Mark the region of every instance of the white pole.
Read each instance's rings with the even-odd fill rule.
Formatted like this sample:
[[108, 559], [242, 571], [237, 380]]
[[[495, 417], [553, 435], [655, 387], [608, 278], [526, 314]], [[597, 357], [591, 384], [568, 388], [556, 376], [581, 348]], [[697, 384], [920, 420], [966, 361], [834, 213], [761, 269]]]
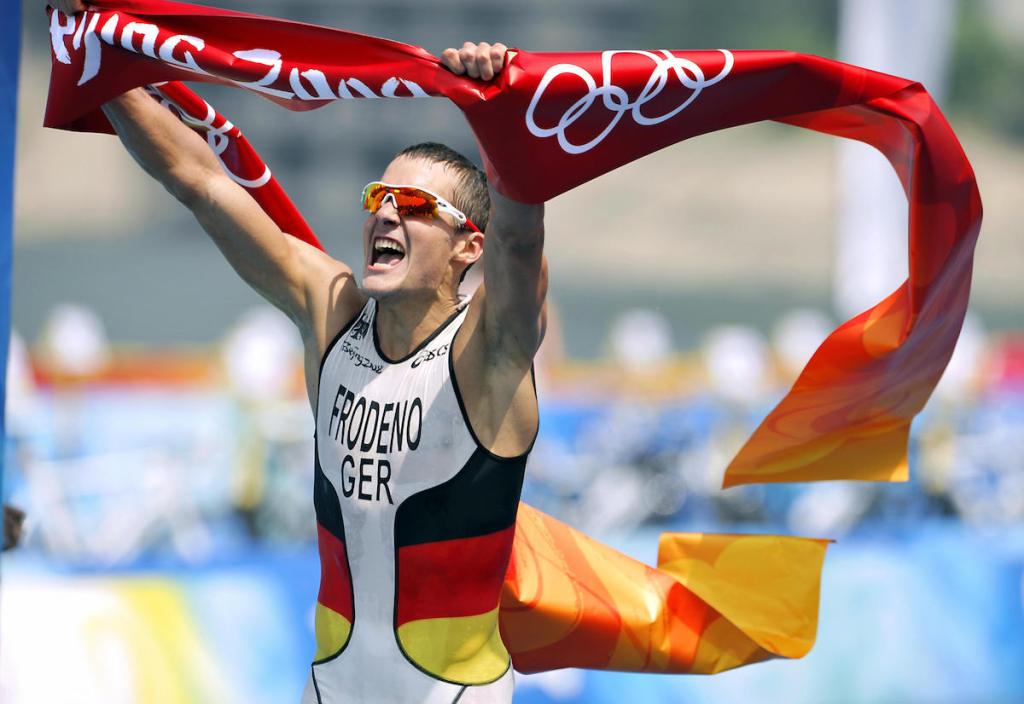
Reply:
[[[907, 208], [906, 197], [891, 167], [877, 151], [860, 143], [844, 140], [839, 147], [839, 195], [833, 295], [836, 312], [845, 318], [862, 312], [895, 290], [907, 278]], [[955, 6], [954, 0], [843, 0], [841, 7], [838, 54], [843, 61], [918, 81], [923, 84], [935, 100], [941, 104], [948, 71]]]

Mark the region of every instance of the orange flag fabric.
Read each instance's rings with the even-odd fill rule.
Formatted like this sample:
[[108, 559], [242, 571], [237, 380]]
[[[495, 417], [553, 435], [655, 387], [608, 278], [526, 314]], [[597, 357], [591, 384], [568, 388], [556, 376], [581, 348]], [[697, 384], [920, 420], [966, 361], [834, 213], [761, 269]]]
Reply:
[[711, 674], [772, 658], [800, 658], [812, 648], [816, 634], [821, 570], [829, 540], [764, 535], [669, 533], [661, 535], [657, 568], [650, 567], [607, 546], [525, 504], [520, 504], [512, 553], [500, 606], [500, 633], [518, 671], [532, 672], [571, 667], [637, 672]]

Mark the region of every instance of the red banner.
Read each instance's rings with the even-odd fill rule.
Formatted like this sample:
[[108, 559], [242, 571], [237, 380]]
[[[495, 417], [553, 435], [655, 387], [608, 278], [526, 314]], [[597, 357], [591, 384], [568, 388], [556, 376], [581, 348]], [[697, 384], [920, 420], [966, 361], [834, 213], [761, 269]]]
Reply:
[[702, 133], [768, 119], [869, 143], [886, 155], [903, 184], [909, 200], [909, 275], [906, 282], [882, 302], [842, 325], [823, 343], [783, 401], [771, 412], [727, 469], [724, 484], [835, 479], [902, 480], [907, 478], [906, 446], [910, 423], [926, 402], [951, 356], [968, 301], [973, 251], [981, 220], [981, 201], [971, 168], [954, 134], [927, 92], [917, 83], [817, 57], [778, 51], [614, 51], [579, 53], [514, 52], [506, 69], [490, 84], [450, 74], [424, 49], [340, 30], [158, 0], [100, 0], [93, 10], [74, 17], [50, 14], [53, 67], [46, 125], [72, 129], [110, 131], [97, 106], [131, 87], [176, 79], [224, 83], [252, 90], [292, 110], [309, 110], [336, 100], [445, 96], [462, 108], [479, 141], [491, 181], [506, 195], [526, 202], [540, 202], [660, 148]]

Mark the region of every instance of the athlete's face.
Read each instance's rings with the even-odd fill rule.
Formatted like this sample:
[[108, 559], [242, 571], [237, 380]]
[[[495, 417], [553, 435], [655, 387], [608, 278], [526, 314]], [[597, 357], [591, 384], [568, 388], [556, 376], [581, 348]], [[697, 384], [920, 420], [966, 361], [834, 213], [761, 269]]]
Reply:
[[[483, 235], [460, 229], [451, 216], [443, 213], [438, 217], [401, 216], [389, 198], [376, 213], [368, 214], [363, 229], [365, 262], [363, 287], [368, 296], [378, 299], [400, 296], [436, 296], [438, 291], [445, 292], [453, 290], [463, 269], [482, 255]], [[380, 180], [390, 184], [415, 186], [427, 189], [451, 201], [456, 179], [453, 173], [442, 164], [418, 158], [397, 157], [387, 168]]]

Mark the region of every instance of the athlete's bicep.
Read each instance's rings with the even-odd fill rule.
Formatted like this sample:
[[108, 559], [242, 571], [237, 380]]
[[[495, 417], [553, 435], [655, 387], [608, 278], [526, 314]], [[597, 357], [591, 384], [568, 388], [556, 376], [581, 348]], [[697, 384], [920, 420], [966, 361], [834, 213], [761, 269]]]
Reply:
[[[298, 323], [312, 321], [314, 311], [310, 308], [311, 289], [322, 281], [325, 270], [341, 267], [350, 274], [349, 269], [317, 249], [283, 232], [247, 191], [223, 173], [208, 175], [198, 192], [187, 205], [235, 270], [252, 288]], [[326, 260], [318, 265], [317, 256]]]
[[347, 265], [331, 257], [321, 250], [296, 238], [290, 238], [303, 273], [306, 317], [297, 323], [309, 347], [311, 342], [318, 363], [327, 345], [339, 330], [355, 316], [366, 302], [366, 298], [359, 290], [354, 274]]

